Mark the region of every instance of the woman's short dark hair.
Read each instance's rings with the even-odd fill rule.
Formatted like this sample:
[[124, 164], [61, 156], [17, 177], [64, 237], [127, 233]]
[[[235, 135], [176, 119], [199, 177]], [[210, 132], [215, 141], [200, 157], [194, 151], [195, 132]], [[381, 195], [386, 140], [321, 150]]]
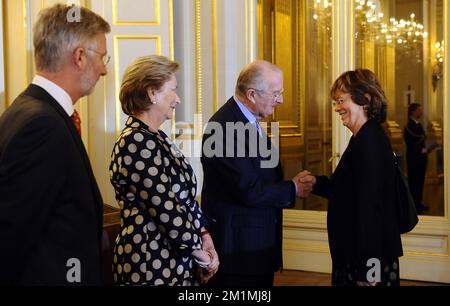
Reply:
[[179, 68], [179, 64], [170, 60], [164, 56], [154, 55], [138, 57], [134, 62], [129, 65], [126, 70], [123, 78], [119, 96], [123, 112], [128, 115], [136, 115], [148, 109], [150, 105], [150, 102], [147, 91], [149, 89], [159, 90], [175, 73]]
[[336, 99], [337, 91], [339, 91], [350, 94], [353, 102], [364, 107], [368, 117], [376, 120], [380, 123], [385, 122], [387, 117], [387, 99], [383, 90], [375, 74], [371, 71], [367, 69], [355, 69], [357, 70], [344, 72], [334, 83], [330, 92], [330, 96], [334, 101]]

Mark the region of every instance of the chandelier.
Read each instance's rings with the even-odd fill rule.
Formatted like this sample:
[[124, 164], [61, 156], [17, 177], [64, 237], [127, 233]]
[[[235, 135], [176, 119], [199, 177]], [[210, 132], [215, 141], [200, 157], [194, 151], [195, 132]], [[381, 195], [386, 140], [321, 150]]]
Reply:
[[313, 19], [317, 21], [317, 20], [322, 19], [325, 17], [326, 17], [330, 16], [332, 4], [332, 1], [324, 0], [325, 1], [319, 0], [315, 0], [314, 3], [314, 12]]
[[[354, 37], [360, 42], [369, 41], [382, 45], [389, 45], [394, 46], [398, 49], [403, 50], [410, 51], [419, 49], [423, 43], [423, 40], [428, 37], [428, 33], [424, 30], [424, 26], [415, 19], [416, 16], [413, 12], [408, 20], [392, 18], [385, 18], [384, 13], [380, 10], [379, 0], [355, 0], [355, 17], [357, 30]], [[317, 25], [330, 28], [331, 23], [332, 0], [314, 0], [314, 7], [313, 18]]]
[[424, 30], [424, 26], [416, 20], [413, 12], [408, 20], [392, 18], [387, 19], [380, 10], [379, 5], [371, 1], [359, 0], [355, 0], [355, 11], [357, 26], [358, 30], [355, 37], [361, 41], [372, 41], [378, 44], [391, 45], [401, 50], [409, 51], [419, 49], [423, 43], [423, 41], [429, 34]]
[[331, 32], [332, 8], [332, 0], [314, 0], [313, 13], [313, 19], [317, 27], [318, 26], [319, 26], [324, 30], [328, 32]]

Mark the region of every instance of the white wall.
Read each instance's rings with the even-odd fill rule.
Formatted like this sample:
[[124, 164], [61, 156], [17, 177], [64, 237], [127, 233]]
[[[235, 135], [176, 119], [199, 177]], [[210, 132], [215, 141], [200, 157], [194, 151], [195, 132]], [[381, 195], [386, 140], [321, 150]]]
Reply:
[[176, 121], [193, 121], [192, 114], [196, 113], [196, 78], [195, 45], [195, 0], [174, 0], [174, 59], [181, 64], [180, 70], [177, 76], [178, 84], [178, 93], [181, 98], [181, 104], [176, 108]]

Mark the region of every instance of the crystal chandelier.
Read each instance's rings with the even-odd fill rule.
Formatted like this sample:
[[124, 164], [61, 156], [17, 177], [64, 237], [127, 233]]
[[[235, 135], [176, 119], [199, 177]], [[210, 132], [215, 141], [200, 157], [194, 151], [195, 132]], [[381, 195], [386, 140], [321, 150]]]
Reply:
[[332, 0], [314, 0], [313, 17], [313, 19], [316, 25], [320, 26], [323, 30], [330, 32], [331, 30], [330, 25], [331, 27], [332, 11]]
[[328, 17], [326, 16], [330, 13], [332, 5], [332, 1], [324, 0], [325, 1], [319, 0], [315, 0], [314, 5], [314, 12], [313, 19], [317, 21], [318, 20], [323, 18], [324, 17]]
[[424, 26], [415, 19], [416, 15], [412, 13], [409, 20], [390, 18], [388, 22], [384, 22], [384, 15], [380, 10], [379, 6], [371, 1], [360, 0], [356, 0], [355, 6], [357, 26], [359, 27], [359, 31], [357, 34], [363, 39], [368, 39], [380, 44], [394, 45], [399, 48], [405, 50], [411, 50], [416, 48], [423, 43], [423, 39], [428, 37], [428, 33], [424, 31]]
[[[407, 20], [403, 19], [398, 20], [394, 17], [388, 18], [381, 10], [379, 0], [353, 0], [355, 4], [355, 17], [356, 27], [355, 38], [359, 43], [372, 42], [380, 46], [390, 46], [395, 47], [396, 51], [402, 52], [406, 55], [414, 56], [419, 64], [422, 60], [422, 47], [424, 40], [428, 37], [428, 33], [424, 30], [424, 26], [416, 20], [416, 15], [412, 12]], [[314, 0], [313, 18], [317, 26], [327, 31], [330, 31], [332, 8], [332, 0]], [[440, 56], [444, 56], [442, 52]]]
[[416, 21], [414, 12], [411, 14], [409, 20], [390, 18], [387, 22], [384, 15], [380, 10], [379, 5], [371, 1], [359, 0], [355, 0], [355, 9], [356, 21], [358, 30], [356, 34], [356, 38], [361, 41], [372, 41], [378, 44], [388, 45], [392, 45], [401, 50], [410, 51], [417, 50], [422, 45], [424, 38], [428, 37], [428, 33], [424, 30], [424, 26]]

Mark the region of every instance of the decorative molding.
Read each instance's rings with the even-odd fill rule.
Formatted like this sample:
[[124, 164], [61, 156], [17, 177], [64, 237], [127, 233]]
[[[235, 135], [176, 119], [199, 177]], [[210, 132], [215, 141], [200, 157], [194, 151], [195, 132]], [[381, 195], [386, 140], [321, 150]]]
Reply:
[[[444, 102], [443, 131], [443, 139], [450, 140], [450, 95], [450, 60], [447, 60], [446, 59], [444, 67], [444, 80], [445, 84], [444, 89]], [[448, 220], [448, 209], [450, 205], [450, 182], [450, 166], [449, 162], [450, 150], [450, 141], [445, 141], [443, 146], [444, 158], [444, 198], [445, 216]], [[450, 48], [447, 46], [450, 41], [450, 14], [450, 5], [449, 1], [444, 1], [444, 38], [447, 43], [445, 50], [445, 58], [450, 59]]]
[[[120, 0], [113, 0], [112, 3], [112, 8], [113, 12], [112, 17], [113, 18], [112, 23], [113, 25], [124, 26], [160, 26], [161, 24], [161, 11], [160, 0], [154, 0], [155, 6], [155, 19], [157, 20], [135, 20], [137, 21], [129, 20], [118, 20], [118, 1]], [[126, 2], [128, 3], [131, 1], [127, 0]]]
[[115, 78], [114, 76], [115, 84], [116, 110], [116, 127], [115, 129], [116, 133], [116, 137], [120, 136], [120, 133], [122, 129], [121, 120], [121, 107], [119, 97], [120, 88], [121, 84], [120, 70], [119, 41], [122, 40], [156, 40], [156, 54], [161, 55], [161, 35], [113, 35], [113, 46], [114, 68]]
[[217, 66], [217, 0], [212, 0], [212, 20], [211, 18], [212, 26], [212, 48], [213, 64], [212, 62], [213, 68], [213, 112], [216, 112], [218, 108], [218, 91], [217, 86], [218, 84]]
[[246, 42], [246, 46], [247, 62], [249, 63], [254, 61], [257, 57], [257, 46], [258, 48], [257, 41], [257, 26], [255, 18], [257, 15], [258, 8], [255, 0], [245, 0], [245, 20]]
[[198, 131], [195, 131], [195, 135], [198, 136], [202, 134], [203, 121], [202, 118], [202, 68], [201, 45], [201, 5], [200, 0], [195, 0], [195, 39], [196, 61], [196, 81], [197, 103], [197, 107], [196, 112], [198, 115], [198, 122], [197, 122], [199, 129]]
[[[170, 52], [169, 58], [173, 61], [175, 60], [174, 49], [174, 31], [173, 10], [173, 0], [168, 0], [168, 7], [169, 29], [169, 54]], [[172, 114], [172, 118], [170, 124], [171, 126], [170, 131], [171, 129], [171, 134], [170, 136], [172, 141], [174, 141], [176, 136], [175, 133], [176, 133], [175, 129], [176, 127], [175, 122], [176, 114], [175, 116], [176, 110], [174, 109]]]
[[0, 90], [0, 116], [7, 107], [6, 102], [6, 87], [7, 89], [6, 80], [6, 61], [5, 54], [4, 50], [6, 49], [5, 30], [5, 18], [4, 14], [5, 10], [5, 5], [4, 0], [0, 0], [0, 41], [1, 45], [0, 52]]
[[169, 56], [172, 61], [173, 61], [175, 57], [174, 54], [174, 31], [173, 12], [173, 0], [168, 0], [168, 4], [169, 22], [169, 50], [170, 54]]

